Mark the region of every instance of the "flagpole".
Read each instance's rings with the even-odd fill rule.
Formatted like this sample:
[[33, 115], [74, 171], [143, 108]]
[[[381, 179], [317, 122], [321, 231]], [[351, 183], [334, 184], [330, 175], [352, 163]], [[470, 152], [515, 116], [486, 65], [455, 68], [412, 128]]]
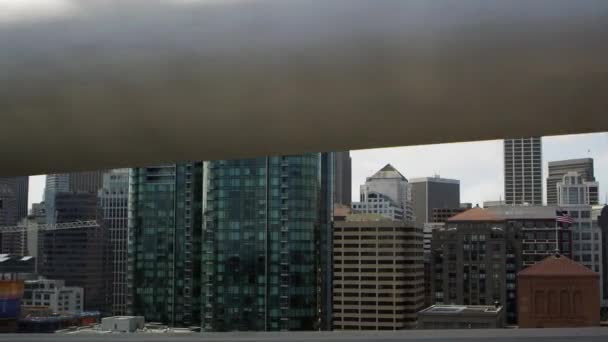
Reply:
[[559, 254], [559, 248], [558, 231], [558, 220], [556, 216], [555, 225], [555, 253], [558, 254]]
[[560, 252], [559, 246], [558, 231], [558, 223], [556, 219], [555, 231], [556, 247], [556, 254], [559, 254]]

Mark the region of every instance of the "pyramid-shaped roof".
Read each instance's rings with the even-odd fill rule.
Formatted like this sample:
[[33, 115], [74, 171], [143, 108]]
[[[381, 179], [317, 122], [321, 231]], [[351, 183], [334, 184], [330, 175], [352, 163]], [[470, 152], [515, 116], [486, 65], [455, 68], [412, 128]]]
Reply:
[[503, 219], [492, 211], [487, 209], [477, 207], [475, 208], [469, 209], [452, 217], [447, 220], [449, 222], [458, 222], [481, 221], [503, 221]]
[[599, 277], [599, 274], [576, 262], [562, 255], [552, 255], [521, 271], [518, 275], [521, 276], [557, 276], [580, 277]]
[[386, 165], [372, 176], [368, 178], [399, 178], [407, 181], [407, 179], [397, 170], [390, 164], [386, 164]]

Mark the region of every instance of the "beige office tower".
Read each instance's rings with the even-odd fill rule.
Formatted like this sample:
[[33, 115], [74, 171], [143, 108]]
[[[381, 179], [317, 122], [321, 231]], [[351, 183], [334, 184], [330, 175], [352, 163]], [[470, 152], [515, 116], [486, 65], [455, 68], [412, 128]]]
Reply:
[[334, 254], [333, 329], [338, 330], [396, 330], [416, 327], [417, 313], [424, 305], [423, 230], [415, 227], [412, 222], [390, 220], [377, 214], [356, 214], [344, 217], [340, 220], [334, 221]]

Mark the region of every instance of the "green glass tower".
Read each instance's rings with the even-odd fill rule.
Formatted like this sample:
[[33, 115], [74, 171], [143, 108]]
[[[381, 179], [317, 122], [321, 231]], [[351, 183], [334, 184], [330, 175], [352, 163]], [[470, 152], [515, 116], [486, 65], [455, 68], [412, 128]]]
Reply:
[[203, 246], [202, 267], [202, 329], [208, 331], [223, 331], [244, 330], [257, 331], [310, 330], [319, 329], [323, 324], [322, 301], [326, 299], [323, 271], [327, 268], [323, 265], [331, 251], [323, 246], [332, 246], [324, 241], [323, 234], [330, 225], [326, 200], [331, 196], [325, 196], [324, 192], [332, 192], [331, 182], [324, 178], [323, 164], [327, 158], [321, 152], [294, 156], [267, 157], [254, 159], [205, 162]]
[[131, 314], [145, 316], [147, 321], [161, 322], [173, 326], [187, 326], [200, 324], [201, 293], [200, 288], [202, 205], [202, 162], [184, 162], [180, 164], [131, 169], [130, 173], [128, 267], [128, 302]]

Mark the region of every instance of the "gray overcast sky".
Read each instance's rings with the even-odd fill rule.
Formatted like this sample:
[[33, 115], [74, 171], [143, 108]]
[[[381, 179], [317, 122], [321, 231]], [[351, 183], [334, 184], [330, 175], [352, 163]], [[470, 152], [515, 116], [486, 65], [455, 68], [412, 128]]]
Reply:
[[[502, 140], [488, 141], [374, 149], [351, 151], [353, 175], [353, 201], [359, 198], [359, 186], [365, 182], [365, 177], [370, 176], [386, 164], [391, 162], [406, 178], [426, 177], [438, 174], [442, 177], [457, 179], [461, 181], [461, 202], [481, 203], [487, 200], [496, 200], [503, 196], [503, 153]], [[544, 178], [547, 173], [547, 162], [556, 160], [589, 157], [594, 158], [596, 179], [600, 184], [601, 202], [604, 202], [608, 188], [608, 133], [555, 136], [542, 138], [543, 152]], [[30, 181], [30, 204], [42, 201], [45, 176], [31, 176]]]

